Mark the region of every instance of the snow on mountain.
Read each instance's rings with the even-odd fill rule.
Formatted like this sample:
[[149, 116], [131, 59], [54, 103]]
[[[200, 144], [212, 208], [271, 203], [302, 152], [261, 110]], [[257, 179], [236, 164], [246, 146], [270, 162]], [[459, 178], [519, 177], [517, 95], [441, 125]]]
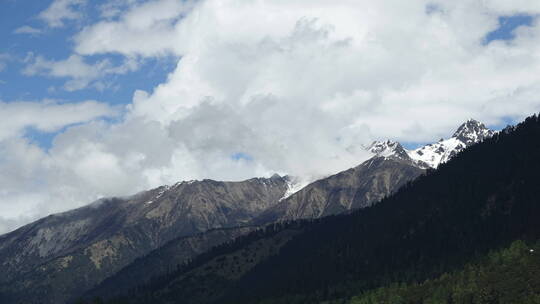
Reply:
[[452, 157], [465, 148], [467, 146], [457, 138], [453, 137], [448, 139], [440, 141], [436, 143], [427, 145], [411, 151], [408, 151], [409, 157], [419, 164], [423, 167], [427, 167], [436, 168], [442, 163], [446, 162]]
[[485, 127], [485, 125], [473, 119], [469, 119], [468, 121], [461, 125], [458, 129], [453, 135], [452, 137], [457, 139], [464, 143], [468, 146], [482, 141], [487, 138], [494, 136], [495, 132]]
[[388, 140], [386, 141], [375, 141], [366, 149], [369, 151], [379, 156], [388, 157], [395, 156], [393, 157], [404, 158], [402, 159], [408, 158], [408, 152], [404, 149], [400, 143]]
[[283, 196], [279, 201], [281, 201], [289, 197], [295, 193], [299, 191], [309, 184], [311, 181], [311, 179], [304, 179], [297, 177], [290, 176], [286, 176], [287, 182], [287, 189], [284, 195]]
[[397, 142], [387, 140], [383, 142], [375, 141], [366, 149], [377, 156], [390, 157], [396, 157], [410, 160], [419, 167], [424, 168], [436, 168], [442, 163], [446, 162], [458, 153], [467, 147], [472, 145], [492, 136], [495, 132], [485, 127], [485, 125], [473, 119], [469, 119], [458, 128], [451, 138], [443, 139], [436, 143], [429, 144], [414, 150], [406, 150]]

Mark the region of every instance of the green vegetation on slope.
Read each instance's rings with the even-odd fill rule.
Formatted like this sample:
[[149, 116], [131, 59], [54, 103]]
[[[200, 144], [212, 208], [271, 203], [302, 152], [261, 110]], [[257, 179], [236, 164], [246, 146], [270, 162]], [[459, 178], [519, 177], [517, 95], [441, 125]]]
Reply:
[[463, 270], [450, 273], [446, 273], [435, 279], [427, 280], [420, 284], [395, 284], [366, 292], [361, 295], [353, 297], [347, 304], [400, 304], [411, 303], [434, 304], [482, 304], [486, 303], [523, 304], [540, 304], [540, 241], [533, 245], [529, 245], [522, 241], [516, 241], [508, 248], [493, 252], [479, 262], [466, 265]]

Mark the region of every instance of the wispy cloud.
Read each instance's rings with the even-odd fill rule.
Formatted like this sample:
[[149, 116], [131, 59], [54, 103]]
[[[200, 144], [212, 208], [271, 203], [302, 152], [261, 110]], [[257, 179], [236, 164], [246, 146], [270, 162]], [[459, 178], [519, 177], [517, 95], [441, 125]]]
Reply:
[[13, 57], [8, 54], [4, 53], [0, 53], [0, 72], [3, 71], [6, 67], [6, 62], [12, 59], [12, 58]]
[[42, 20], [48, 24], [48, 26], [55, 28], [64, 26], [66, 20], [77, 20], [82, 18], [81, 7], [86, 4], [87, 0], [54, 0], [48, 8], [43, 11], [39, 14], [38, 18]]
[[26, 25], [24, 25], [14, 30], [14, 33], [17, 34], [24, 34], [37, 35], [42, 33], [43, 31], [40, 29], [36, 28]]
[[68, 78], [63, 88], [68, 91], [74, 91], [86, 88], [90, 86], [100, 90], [105, 88], [108, 84], [104, 83], [104, 77], [108, 75], [120, 74], [124, 74], [130, 71], [137, 69], [138, 65], [136, 60], [132, 59], [125, 60], [123, 64], [115, 66], [109, 59], [103, 59], [91, 64], [86, 62], [82, 56], [78, 55], [72, 55], [64, 60], [48, 60], [41, 56], [35, 56], [31, 53], [26, 59], [27, 64], [22, 71], [23, 75], [32, 76], [39, 75], [58, 78]]

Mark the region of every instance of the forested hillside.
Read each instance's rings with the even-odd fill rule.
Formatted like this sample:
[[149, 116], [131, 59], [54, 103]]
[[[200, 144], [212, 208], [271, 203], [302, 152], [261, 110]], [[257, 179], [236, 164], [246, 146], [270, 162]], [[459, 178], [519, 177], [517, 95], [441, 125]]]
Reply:
[[[404, 303], [449, 304], [468, 303], [472, 304], [489, 303], [522, 304], [540, 304], [540, 242], [529, 244], [522, 241], [516, 241], [508, 248], [492, 252], [478, 262], [466, 265], [462, 270], [450, 273], [446, 273], [435, 279], [427, 280], [421, 283], [403, 284], [396, 283], [390, 286], [376, 289], [354, 297], [345, 303], [352, 304], [377, 304], [381, 303], [394, 304]], [[343, 303], [343, 301], [337, 301], [334, 303]]]

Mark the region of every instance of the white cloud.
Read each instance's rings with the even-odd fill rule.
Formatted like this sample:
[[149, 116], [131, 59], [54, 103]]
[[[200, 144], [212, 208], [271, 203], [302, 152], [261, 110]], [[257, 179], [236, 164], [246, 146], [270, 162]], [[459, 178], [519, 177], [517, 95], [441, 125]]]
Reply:
[[85, 5], [87, 0], [53, 0], [49, 7], [43, 11], [39, 14], [38, 18], [42, 20], [48, 24], [48, 26], [55, 28], [64, 26], [66, 20], [76, 20], [81, 19], [83, 15], [80, 11], [81, 6]]
[[[192, 0], [181, 1], [171, 0], [156, 0], [133, 5], [118, 21], [105, 20], [84, 29], [75, 38], [77, 43], [76, 52], [86, 55], [114, 52], [125, 54], [149, 56], [164, 55], [177, 53], [178, 36], [173, 27], [181, 16], [189, 12], [194, 5]], [[118, 12], [112, 11], [115, 16]]]
[[98, 6], [101, 16], [106, 19], [116, 18], [122, 14], [122, 12], [139, 2], [138, 0], [111, 0]]
[[60, 103], [52, 101], [34, 102], [21, 101], [11, 102], [4, 102], [0, 101], [0, 142], [6, 139], [20, 137], [24, 135], [25, 129], [30, 127], [42, 132], [55, 132], [68, 125], [90, 121], [100, 117], [113, 116], [117, 111], [106, 104], [93, 101], [88, 101], [77, 103]]
[[[491, 107], [495, 99], [504, 99], [518, 89], [536, 85], [535, 71], [539, 64], [534, 55], [538, 44], [537, 27], [518, 29], [519, 37], [511, 44], [496, 42], [484, 47], [482, 43], [484, 36], [498, 26], [498, 15], [516, 13], [516, 8], [504, 8], [500, 3], [465, 1], [454, 2], [412, 1], [383, 1], [372, 3], [346, 1], [338, 5], [325, 1], [315, 1], [306, 6], [299, 1], [282, 2], [206, 1], [175, 25], [177, 54], [182, 57], [175, 72], [149, 95], [141, 92], [135, 96], [132, 115], [160, 121], [166, 125], [175, 120], [181, 120], [210, 95], [216, 102], [230, 105], [236, 112], [255, 117], [259, 112], [247, 112], [254, 100], [263, 103], [261, 96], [272, 96], [272, 102], [260, 108], [265, 110], [274, 106], [282, 110], [276, 124], [292, 121], [312, 111], [320, 111], [321, 118], [305, 121], [312, 124], [326, 120], [334, 124], [334, 133], [361, 125], [369, 130], [365, 137], [387, 137], [407, 141], [426, 141], [445, 135], [462, 120], [472, 115], [489, 123], [498, 123], [504, 114], [519, 118], [529, 113], [540, 102], [533, 100], [528, 107], [509, 102], [505, 107]], [[138, 51], [131, 49], [126, 51], [109, 44], [101, 49], [131, 54]], [[434, 3], [441, 9], [426, 14], [426, 6]], [[530, 9], [535, 12], [535, 4], [518, 10]], [[305, 127], [303, 135], [309, 134], [310, 127]]]
[[540, 3], [536, 1], [524, 0], [517, 0], [510, 2], [503, 0], [489, 0], [485, 1], [485, 5], [489, 7], [494, 13], [501, 15], [526, 14], [532, 14], [532, 15], [540, 13]]
[[17, 34], [27, 34], [34, 35], [41, 34], [43, 30], [26, 25], [24, 25], [14, 30], [14, 33]]
[[[117, 115], [117, 111], [105, 104], [94, 101], [88, 101], [76, 103], [60, 103], [51, 101], [33, 102], [0, 102], [0, 215], [0, 232], [4, 232], [49, 213], [68, 209], [96, 197], [90, 195], [85, 197], [83, 188], [76, 192], [72, 191], [72, 187], [84, 187], [84, 183], [78, 184], [65, 184], [69, 181], [66, 168], [76, 170], [80, 168], [71, 168], [68, 163], [63, 167], [59, 165], [58, 153], [51, 154], [24, 137], [26, 132], [30, 128], [44, 133], [57, 132], [70, 125], [93, 122], [98, 119]], [[78, 159], [82, 161], [87, 156], [78, 154]], [[99, 169], [96, 162], [93, 170]]]
[[[131, 7], [103, 15], [105, 19], [83, 29], [75, 38], [75, 55], [58, 62], [37, 57], [32, 59], [26, 73], [72, 78], [91, 86], [116, 68], [107, 61], [90, 64], [82, 56], [92, 55], [123, 54], [126, 58], [155, 57], [172, 54], [178, 58], [176, 69], [151, 92], [137, 91], [122, 120], [116, 123], [94, 122], [71, 127], [55, 138], [53, 146], [46, 152], [24, 139], [13, 137], [1, 143], [0, 184], [9, 183], [0, 192], [0, 214], [9, 219], [18, 219], [28, 210], [34, 217], [79, 206], [101, 196], [122, 195], [180, 180], [208, 178], [234, 180], [278, 172], [311, 177], [332, 173], [355, 165], [367, 158], [359, 146], [375, 139], [389, 138], [408, 142], [431, 141], [449, 134], [469, 116], [494, 125], [508, 118], [519, 120], [540, 108], [540, 84], [537, 73], [540, 68], [540, 24], [517, 28], [515, 40], [483, 43], [485, 35], [498, 27], [498, 16], [519, 13], [538, 14], [537, 1], [462, 1], [327, 1], [275, 0], [271, 1], [209, 0], [195, 3], [163, 0], [141, 2], [119, 1], [115, 7]], [[239, 152], [249, 154], [253, 160], [235, 160], [232, 155]]]
[[83, 89], [89, 86], [92, 86], [98, 89], [102, 89], [108, 85], [102, 80], [106, 75], [123, 74], [137, 69], [138, 65], [137, 61], [133, 59], [127, 59], [122, 65], [116, 66], [108, 59], [99, 60], [93, 64], [86, 63], [83, 57], [79, 55], [72, 55], [66, 59], [57, 61], [44, 59], [42, 56], [35, 56], [31, 55], [26, 59], [27, 65], [23, 70], [23, 74], [30, 76], [39, 75], [43, 75], [52, 77], [69, 78], [63, 88], [68, 91], [73, 91]]

